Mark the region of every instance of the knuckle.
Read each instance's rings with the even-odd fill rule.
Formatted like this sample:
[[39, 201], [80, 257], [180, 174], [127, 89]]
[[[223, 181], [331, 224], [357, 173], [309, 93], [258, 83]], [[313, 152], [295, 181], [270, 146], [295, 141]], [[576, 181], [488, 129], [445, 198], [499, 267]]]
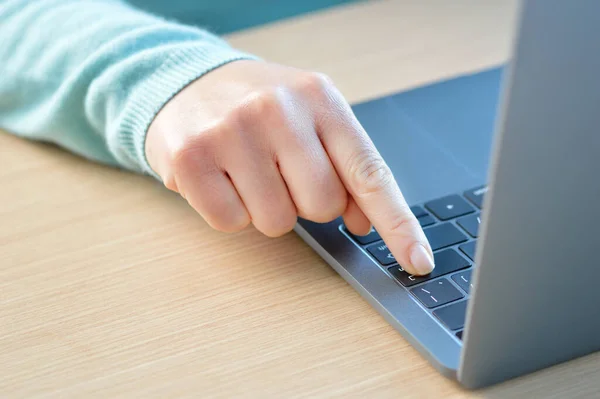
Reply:
[[262, 121], [273, 118], [275, 116], [280, 115], [283, 111], [282, 101], [277, 90], [267, 90], [263, 91], [258, 91], [247, 96], [232, 113], [231, 117], [238, 123], [244, 126], [255, 124], [257, 120]]
[[249, 225], [251, 221], [250, 216], [243, 205], [226, 199], [230, 198], [227, 193], [217, 189], [211, 189], [209, 183], [200, 194], [200, 198], [191, 198], [190, 204], [200, 213], [208, 224], [213, 228], [220, 231], [228, 233], [240, 231]]
[[208, 130], [196, 135], [191, 136], [187, 138], [170, 151], [170, 163], [175, 175], [184, 172], [194, 170], [204, 163], [208, 160], [213, 158], [212, 153], [219, 135], [216, 129], [214, 130]]
[[171, 155], [171, 164], [174, 175], [177, 175], [184, 171], [188, 171], [194, 168], [199, 157], [198, 150], [197, 152], [196, 148], [185, 145], [173, 151]]
[[334, 198], [330, 207], [330, 221], [342, 215], [346, 210], [348, 206], [348, 198], [346, 192], [344, 192]]
[[220, 217], [214, 217], [206, 222], [214, 229], [226, 233], [233, 233], [238, 232], [245, 229], [251, 222], [250, 218], [246, 215], [247, 216], [241, 216], [236, 219], [228, 219]]
[[380, 155], [373, 151], [363, 151], [354, 156], [350, 157], [348, 170], [348, 174], [350, 181], [350, 188], [357, 196], [366, 196], [383, 191], [393, 180], [393, 176], [390, 169]]
[[416, 231], [421, 227], [416, 219], [412, 214], [408, 208], [405, 212], [392, 218], [390, 222], [389, 228], [387, 229], [389, 233], [397, 235], [407, 235], [407, 231], [410, 232]]
[[163, 182], [166, 187], [171, 190], [179, 193], [185, 198], [185, 188], [181, 184], [185, 185], [187, 180], [186, 176], [194, 176], [198, 178], [204, 175], [214, 172], [216, 168], [215, 155], [214, 148], [216, 148], [219, 134], [215, 128], [186, 138], [176, 145], [169, 147], [167, 151], [167, 162], [168, 166], [163, 174]]
[[305, 92], [313, 96], [318, 96], [328, 92], [334, 86], [332, 81], [330, 77], [322, 73], [316, 72], [309, 72], [304, 74], [299, 81], [300, 88]]
[[334, 220], [343, 214], [347, 206], [347, 195], [344, 193], [339, 193], [335, 195], [324, 195], [320, 201], [316, 201], [310, 208], [303, 212], [302, 212], [306, 219], [319, 223], [327, 223]]
[[285, 213], [269, 221], [266, 226], [262, 227], [256, 227], [264, 234], [270, 237], [274, 238], [282, 236], [292, 231], [297, 221], [297, 216], [293, 213]]

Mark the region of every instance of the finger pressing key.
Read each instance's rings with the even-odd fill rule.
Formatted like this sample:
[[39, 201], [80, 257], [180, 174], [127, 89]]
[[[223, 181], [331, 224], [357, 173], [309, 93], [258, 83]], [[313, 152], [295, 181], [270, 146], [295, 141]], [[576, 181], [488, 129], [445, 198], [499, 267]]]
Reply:
[[[416, 218], [410, 210], [389, 168], [362, 127], [356, 119], [349, 107], [340, 99], [336, 107], [341, 111], [334, 113], [329, 112], [327, 117], [322, 119], [318, 129], [323, 143], [344, 185], [358, 206], [377, 230], [398, 262], [407, 272], [417, 275], [429, 274], [434, 269], [433, 253], [425, 235]], [[339, 97], [335, 94], [334, 99]]]

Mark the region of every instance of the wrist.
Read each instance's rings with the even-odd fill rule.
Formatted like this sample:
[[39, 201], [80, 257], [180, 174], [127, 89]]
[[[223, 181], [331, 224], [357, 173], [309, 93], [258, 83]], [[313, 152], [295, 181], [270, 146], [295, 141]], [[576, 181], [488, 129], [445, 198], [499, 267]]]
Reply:
[[[159, 178], [157, 172], [150, 166], [146, 145], [146, 137], [152, 122], [160, 111], [175, 95], [192, 82], [209, 72], [221, 66], [237, 60], [246, 59], [256, 59], [256, 57], [231, 48], [203, 44], [182, 48], [170, 54], [168, 58], [140, 84], [132, 90], [129, 101], [123, 112], [123, 117], [117, 134], [122, 148], [127, 152], [132, 164], [132, 168]], [[163, 145], [158, 141], [155, 145]]]

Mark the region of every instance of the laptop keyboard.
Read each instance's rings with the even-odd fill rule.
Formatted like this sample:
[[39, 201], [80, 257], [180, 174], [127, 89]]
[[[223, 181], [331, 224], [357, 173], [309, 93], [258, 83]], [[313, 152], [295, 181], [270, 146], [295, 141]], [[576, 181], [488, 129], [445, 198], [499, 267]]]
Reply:
[[357, 244], [364, 248], [381, 267], [385, 268], [392, 277], [405, 288], [453, 334], [461, 341], [465, 318], [467, 301], [472, 287], [471, 278], [475, 249], [481, 217], [480, 213], [487, 187], [483, 186], [465, 192], [461, 195], [451, 195], [428, 202], [420, 206], [412, 206], [411, 210], [421, 224], [434, 253], [436, 267], [433, 272], [425, 276], [414, 276], [403, 270], [377, 232], [373, 229], [367, 236], [356, 236], [344, 230]]

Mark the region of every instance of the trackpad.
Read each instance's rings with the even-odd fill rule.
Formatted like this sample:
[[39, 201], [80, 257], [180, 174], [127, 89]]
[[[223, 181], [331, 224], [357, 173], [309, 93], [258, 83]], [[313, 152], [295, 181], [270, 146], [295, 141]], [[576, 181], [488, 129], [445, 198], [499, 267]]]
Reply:
[[353, 106], [354, 111], [395, 175], [409, 203], [421, 202], [471, 188], [484, 183], [486, 179], [502, 74], [502, 70], [498, 68], [446, 81]]

